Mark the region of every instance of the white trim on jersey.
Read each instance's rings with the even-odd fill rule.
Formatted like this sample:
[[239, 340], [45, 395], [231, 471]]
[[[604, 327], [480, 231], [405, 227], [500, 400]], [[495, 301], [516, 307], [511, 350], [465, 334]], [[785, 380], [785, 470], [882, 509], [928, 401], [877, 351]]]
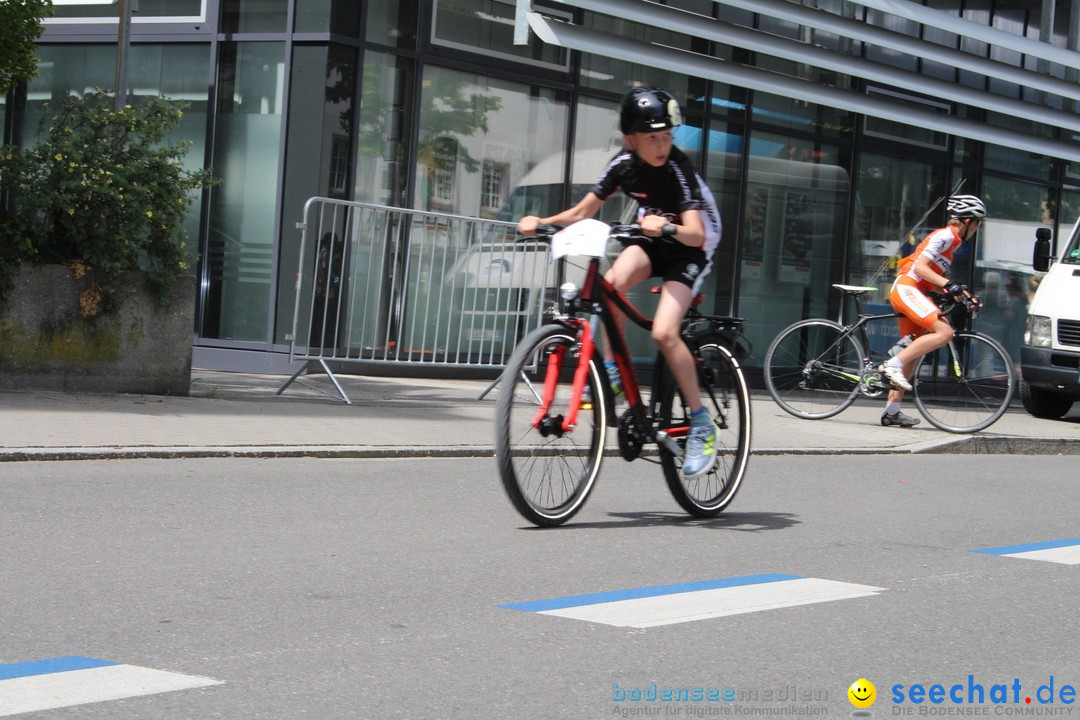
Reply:
[[715, 251], [720, 241], [722, 233], [722, 223], [719, 211], [710, 189], [705, 183], [700, 174], [696, 174], [697, 183], [705, 207], [700, 211], [705, 231], [705, 241], [702, 248], [706, 256], [706, 266], [695, 280], [692, 290], [695, 295], [699, 293], [704, 279], [711, 272]]

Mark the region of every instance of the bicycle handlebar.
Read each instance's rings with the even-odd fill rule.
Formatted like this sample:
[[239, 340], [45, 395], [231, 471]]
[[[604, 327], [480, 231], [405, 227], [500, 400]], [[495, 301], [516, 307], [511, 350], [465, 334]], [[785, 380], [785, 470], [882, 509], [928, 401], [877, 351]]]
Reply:
[[[535, 235], [531, 237], [538, 237], [549, 238], [557, 232], [565, 228], [564, 226], [551, 224], [540, 224], [537, 228]], [[529, 236], [522, 236], [528, 239]]]
[[982, 304], [978, 297], [970, 294], [955, 298], [943, 294], [939, 294], [937, 304], [943, 316], [948, 316], [959, 307], [962, 306], [968, 311], [973, 319], [978, 317]]
[[[631, 240], [645, 239], [650, 240], [656, 239], [644, 234], [639, 225], [635, 224], [612, 224], [610, 228], [609, 237], [616, 240], [625, 245]], [[552, 224], [539, 224], [537, 228], [535, 234], [531, 236], [521, 236], [520, 240], [539, 239], [548, 239], [556, 233], [565, 228], [565, 226]]]

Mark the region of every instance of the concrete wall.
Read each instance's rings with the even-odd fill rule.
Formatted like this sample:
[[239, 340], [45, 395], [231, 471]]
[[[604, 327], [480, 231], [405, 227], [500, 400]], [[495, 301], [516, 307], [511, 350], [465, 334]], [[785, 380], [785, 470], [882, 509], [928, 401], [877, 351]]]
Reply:
[[76, 279], [68, 266], [23, 267], [16, 279], [15, 287], [0, 311], [0, 386], [4, 389], [151, 394], [184, 396], [189, 395], [195, 300], [195, 278], [189, 275], [176, 283], [167, 309], [157, 310], [140, 274], [132, 274], [129, 284], [137, 290], [124, 296], [115, 312], [84, 319], [79, 313], [79, 293], [89, 287], [88, 278]]

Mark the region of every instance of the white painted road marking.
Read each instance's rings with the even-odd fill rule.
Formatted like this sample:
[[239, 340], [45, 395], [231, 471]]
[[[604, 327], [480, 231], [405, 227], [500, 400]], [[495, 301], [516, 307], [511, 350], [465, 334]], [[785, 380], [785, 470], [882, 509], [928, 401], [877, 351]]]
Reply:
[[789, 575], [767, 574], [672, 585], [640, 588], [504, 605], [499, 607], [626, 627], [645, 628], [821, 602], [869, 596], [882, 592], [883, 588]]
[[1080, 537], [1070, 539], [1056, 540], [973, 550], [972, 552], [1024, 559], [1038, 560], [1070, 565], [1080, 564]]
[[0, 666], [0, 717], [58, 708], [222, 684], [217, 680], [75, 656]]

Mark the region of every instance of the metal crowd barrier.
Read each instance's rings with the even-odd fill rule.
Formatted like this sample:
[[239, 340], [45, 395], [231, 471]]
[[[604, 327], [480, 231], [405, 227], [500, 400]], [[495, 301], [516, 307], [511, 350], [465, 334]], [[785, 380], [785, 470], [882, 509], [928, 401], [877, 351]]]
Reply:
[[518, 242], [514, 223], [314, 197], [305, 203], [301, 234], [293, 320], [290, 335], [290, 362], [305, 362], [276, 392], [280, 394], [303, 374], [324, 372], [345, 402], [352, 403], [331, 369], [345, 363], [375, 363], [493, 368], [503, 368], [519, 338], [540, 324], [545, 307], [553, 305], [555, 272], [549, 272], [547, 247], [536, 242]]

